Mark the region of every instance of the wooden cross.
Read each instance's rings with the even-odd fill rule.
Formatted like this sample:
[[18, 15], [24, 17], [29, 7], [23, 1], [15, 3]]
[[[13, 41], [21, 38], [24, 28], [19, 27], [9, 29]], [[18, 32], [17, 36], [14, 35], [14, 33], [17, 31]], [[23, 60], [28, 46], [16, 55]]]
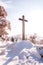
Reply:
[[22, 21], [22, 40], [25, 40], [25, 22], [29, 22], [26, 20], [25, 21], [25, 16], [23, 14], [22, 18], [20, 18], [18, 19]]

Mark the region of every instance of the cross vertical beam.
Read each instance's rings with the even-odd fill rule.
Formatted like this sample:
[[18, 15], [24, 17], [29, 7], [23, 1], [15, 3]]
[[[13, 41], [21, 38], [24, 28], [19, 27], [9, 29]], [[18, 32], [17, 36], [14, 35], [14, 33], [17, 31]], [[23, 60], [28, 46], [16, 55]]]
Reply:
[[27, 20], [25, 20], [25, 16], [23, 14], [22, 18], [20, 18], [18, 19], [22, 21], [22, 40], [25, 40], [25, 22], [27, 22]]

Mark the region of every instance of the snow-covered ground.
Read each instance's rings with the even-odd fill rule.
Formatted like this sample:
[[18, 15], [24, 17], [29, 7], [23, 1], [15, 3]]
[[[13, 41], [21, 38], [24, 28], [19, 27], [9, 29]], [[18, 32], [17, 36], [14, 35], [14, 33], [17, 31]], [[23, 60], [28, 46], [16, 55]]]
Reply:
[[41, 57], [36, 48], [37, 47], [34, 47], [30, 41], [27, 41], [23, 40], [25, 41], [13, 42], [15, 43], [11, 42], [3, 42], [1, 43], [0, 41], [0, 65], [43, 65], [43, 58], [41, 58]]

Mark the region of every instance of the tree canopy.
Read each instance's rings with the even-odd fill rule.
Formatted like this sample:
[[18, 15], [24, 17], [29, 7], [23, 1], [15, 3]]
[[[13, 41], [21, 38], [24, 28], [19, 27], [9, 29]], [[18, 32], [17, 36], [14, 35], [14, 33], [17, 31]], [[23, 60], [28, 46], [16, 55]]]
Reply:
[[8, 35], [8, 31], [7, 33], [6, 29], [9, 30], [7, 29], [11, 30], [10, 22], [7, 20], [6, 19], [7, 13], [3, 6], [0, 6], [0, 37], [7, 35]]

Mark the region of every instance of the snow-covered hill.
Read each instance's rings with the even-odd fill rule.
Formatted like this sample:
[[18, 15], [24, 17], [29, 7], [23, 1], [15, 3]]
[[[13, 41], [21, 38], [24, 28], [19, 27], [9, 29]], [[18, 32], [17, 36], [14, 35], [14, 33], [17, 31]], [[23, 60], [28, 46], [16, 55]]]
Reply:
[[[10, 43], [7, 44], [2, 46], [2, 48], [6, 48], [4, 49], [5, 51], [4, 52], [5, 54], [0, 55], [0, 65], [43, 65], [43, 58], [41, 58], [40, 54], [38, 52], [35, 47], [33, 47], [32, 43], [29, 41], [27, 41], [23, 40], [25, 41], [15, 42], [10, 44]], [[7, 42], [6, 41], [6, 43], [7, 43]], [[0, 48], [1, 48], [1, 47], [0, 46]]]

